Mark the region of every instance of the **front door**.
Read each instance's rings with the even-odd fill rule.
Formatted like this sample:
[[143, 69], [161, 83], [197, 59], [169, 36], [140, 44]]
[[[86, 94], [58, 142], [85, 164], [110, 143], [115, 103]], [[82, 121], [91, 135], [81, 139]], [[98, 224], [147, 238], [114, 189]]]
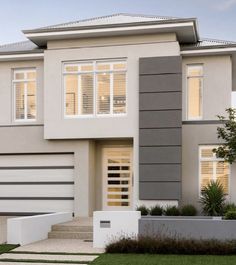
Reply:
[[126, 147], [121, 147], [119, 148], [104, 148], [103, 157], [103, 210], [127, 210], [131, 209], [132, 197], [132, 148]]

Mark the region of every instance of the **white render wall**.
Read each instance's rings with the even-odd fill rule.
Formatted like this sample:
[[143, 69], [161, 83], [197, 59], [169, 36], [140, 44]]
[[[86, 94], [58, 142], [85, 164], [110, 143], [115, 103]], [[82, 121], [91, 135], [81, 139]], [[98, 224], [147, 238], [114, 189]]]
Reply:
[[[167, 40], [159, 38], [156, 42], [148, 40], [147, 43], [134, 44], [122, 44], [106, 46], [80, 47], [55, 49], [50, 49], [45, 51], [44, 62], [44, 93], [45, 133], [44, 135], [46, 139], [69, 139], [78, 138], [82, 139], [115, 138], [130, 138], [137, 137], [138, 131], [138, 119], [139, 77], [139, 57], [174, 56], [181, 54], [179, 46], [174, 34], [171, 41], [168, 36]], [[62, 73], [63, 62], [71, 61], [90, 60], [100, 60], [127, 59], [127, 115], [119, 117], [108, 117], [74, 118], [64, 118], [64, 93]]]
[[7, 224], [7, 244], [17, 244], [24, 245], [41, 240], [48, 238], [48, 234], [51, 230], [51, 226], [55, 224], [67, 222], [72, 220], [72, 213], [55, 213], [51, 214], [39, 215], [34, 216], [22, 217], [8, 219]]
[[96, 211], [93, 215], [93, 247], [98, 248], [103, 248], [109, 243], [119, 239], [122, 237], [137, 237], [139, 230], [138, 222], [141, 217], [141, 212], [137, 211]]
[[217, 115], [225, 115], [225, 109], [231, 107], [232, 78], [232, 64], [230, 55], [218, 55], [214, 56], [210, 56], [190, 57], [183, 58], [183, 102], [183, 109], [182, 118], [185, 122], [187, 116], [186, 112], [187, 106], [187, 82], [186, 77], [187, 65], [196, 64], [203, 64], [203, 75], [204, 73], [203, 82], [203, 120], [218, 120]]

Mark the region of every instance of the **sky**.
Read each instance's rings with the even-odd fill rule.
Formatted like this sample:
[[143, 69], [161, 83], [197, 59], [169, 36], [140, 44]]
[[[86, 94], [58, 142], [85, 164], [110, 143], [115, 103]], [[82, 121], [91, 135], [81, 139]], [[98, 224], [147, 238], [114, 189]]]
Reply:
[[26, 29], [30, 29], [60, 23], [117, 13], [131, 13], [155, 15], [181, 17], [197, 17], [199, 25], [200, 33], [200, 37], [236, 41], [236, 0], [0, 0], [0, 45], [25, 40], [25, 38], [21, 30]]

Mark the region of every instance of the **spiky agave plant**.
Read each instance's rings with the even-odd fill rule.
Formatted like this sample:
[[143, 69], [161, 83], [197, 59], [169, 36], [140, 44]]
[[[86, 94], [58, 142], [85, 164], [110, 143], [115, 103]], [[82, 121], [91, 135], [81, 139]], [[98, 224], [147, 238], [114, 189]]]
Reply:
[[223, 185], [218, 181], [211, 181], [202, 189], [201, 194], [200, 203], [202, 204], [202, 208], [204, 213], [209, 216], [219, 216], [223, 215], [224, 207], [224, 205], [226, 198], [224, 191]]

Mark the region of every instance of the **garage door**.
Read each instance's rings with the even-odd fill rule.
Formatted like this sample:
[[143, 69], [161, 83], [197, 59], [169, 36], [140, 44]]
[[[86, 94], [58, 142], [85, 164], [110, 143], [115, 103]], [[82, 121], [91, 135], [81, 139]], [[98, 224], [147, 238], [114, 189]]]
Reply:
[[7, 155], [0, 155], [0, 213], [40, 213], [64, 211], [68, 211], [73, 212], [74, 192], [74, 157], [72, 153], [48, 154]]

